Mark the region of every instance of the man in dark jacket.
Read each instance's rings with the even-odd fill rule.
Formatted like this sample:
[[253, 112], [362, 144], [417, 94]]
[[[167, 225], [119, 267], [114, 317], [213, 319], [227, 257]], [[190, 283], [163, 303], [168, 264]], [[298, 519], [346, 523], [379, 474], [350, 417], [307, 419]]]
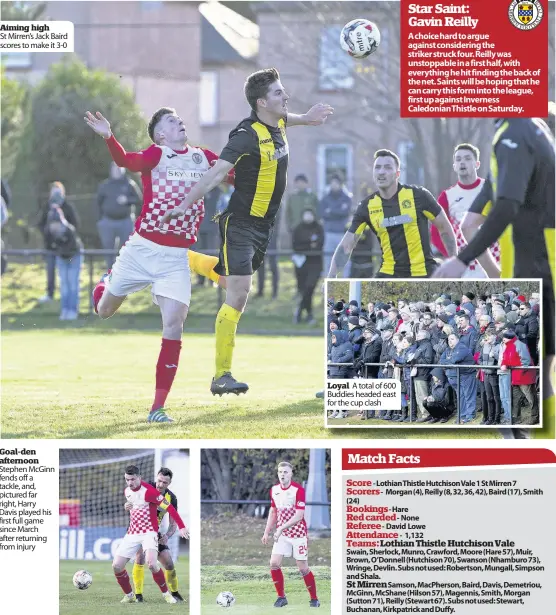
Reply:
[[[352, 363], [354, 358], [352, 345], [349, 341], [347, 331], [338, 330], [332, 333], [332, 346], [330, 352], [329, 363]], [[330, 365], [329, 370], [329, 378], [350, 378], [352, 371], [352, 365]]]
[[66, 193], [65, 186], [60, 182], [56, 181], [51, 184], [50, 189], [50, 193], [48, 202], [42, 206], [39, 215], [38, 227], [44, 239], [44, 245], [46, 252], [45, 256], [47, 275], [47, 291], [45, 295], [39, 299], [39, 303], [45, 303], [53, 300], [55, 288], [56, 264], [56, 253], [57, 245], [55, 240], [49, 231], [48, 224], [49, 213], [55, 208], [60, 208], [66, 221], [77, 230], [79, 226], [77, 215], [73, 205], [66, 201]]
[[364, 341], [363, 334], [363, 328], [359, 324], [359, 320], [358, 316], [350, 316], [348, 320], [349, 336], [349, 340], [353, 347], [354, 353], [354, 358], [358, 358], [361, 352], [361, 348]]
[[434, 368], [431, 373], [432, 379], [432, 384], [431, 393], [424, 402], [424, 406], [432, 418], [431, 423], [438, 423], [436, 422], [446, 423], [453, 411], [449, 401], [449, 388], [446, 377], [442, 368]]
[[530, 353], [534, 364], [538, 366], [538, 351], [539, 323], [538, 316], [532, 311], [530, 302], [522, 302], [519, 308], [519, 317], [515, 324], [515, 331], [518, 339], [526, 344]]
[[[458, 398], [460, 411], [460, 419], [462, 423], [466, 424], [474, 420], [476, 413], [476, 405], [477, 387], [476, 370], [463, 367], [459, 369], [459, 392], [457, 384], [457, 377], [458, 368], [454, 367], [450, 368], [446, 368], [446, 375], [451, 387], [455, 390]], [[475, 363], [472, 351], [465, 344], [460, 342], [457, 335], [452, 334], [448, 336], [448, 349], [440, 356], [439, 364], [450, 366], [461, 365], [474, 365]]]
[[[421, 415], [417, 421], [419, 423], [431, 422], [433, 418], [424, 407], [423, 403], [429, 393], [430, 368], [420, 367], [412, 368], [413, 381], [417, 411]], [[434, 350], [430, 340], [430, 335], [428, 331], [424, 330], [418, 330], [416, 337], [416, 348], [411, 364], [432, 364], [434, 360]]]
[[[328, 272], [333, 254], [345, 233], [350, 216], [352, 205], [351, 195], [344, 189], [342, 180], [338, 175], [334, 175], [331, 179], [329, 192], [322, 198], [319, 204], [319, 215], [323, 222], [325, 234], [324, 253], [325, 260], [324, 265], [324, 270], [325, 274]], [[347, 271], [344, 269], [344, 277], [347, 277]]]
[[303, 210], [301, 223], [297, 225], [293, 231], [292, 243], [294, 252], [292, 256], [297, 280], [297, 287], [300, 300], [293, 320], [297, 323], [301, 322], [302, 312], [306, 311], [308, 324], [312, 324], [316, 322], [313, 315], [312, 304], [312, 299], [322, 268], [323, 261], [322, 252], [324, 241], [324, 230], [322, 226], [316, 219], [315, 212], [310, 208]]
[[371, 366], [365, 367], [365, 363], [379, 363], [382, 349], [382, 339], [374, 324], [368, 323], [363, 332], [363, 336], [364, 340], [359, 358], [355, 361], [355, 369], [361, 377], [372, 378], [378, 378], [379, 366]]
[[114, 250], [113, 254], [106, 257], [106, 267], [110, 271], [120, 247], [125, 243], [133, 231], [135, 206], [141, 202], [141, 198], [137, 185], [126, 174], [126, 170], [112, 162], [110, 166], [109, 178], [100, 184], [97, 193], [97, 203], [99, 210], [99, 219], [97, 226], [102, 248], [106, 250]]

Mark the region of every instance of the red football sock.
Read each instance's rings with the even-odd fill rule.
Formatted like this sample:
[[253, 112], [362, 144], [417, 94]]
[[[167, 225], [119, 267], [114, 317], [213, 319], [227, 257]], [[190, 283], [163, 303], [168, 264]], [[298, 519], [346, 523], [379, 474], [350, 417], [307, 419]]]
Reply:
[[164, 573], [164, 571], [161, 567], [157, 572], [153, 572], [152, 575], [155, 582], [159, 587], [160, 588], [162, 593], [166, 593], [168, 590]]
[[127, 571], [123, 570], [122, 572], [118, 573], [114, 573], [117, 581], [125, 594], [129, 594], [133, 591], [131, 586], [129, 577]]
[[317, 600], [316, 585], [313, 573], [310, 570], [309, 573], [303, 577], [305, 583], [308, 591], [312, 600]]
[[173, 382], [178, 367], [181, 348], [181, 340], [171, 340], [163, 338], [156, 369], [156, 385], [155, 396], [151, 411], [152, 412], [164, 407], [165, 403]]
[[274, 583], [275, 587], [278, 597], [284, 597], [284, 579], [283, 574], [281, 569], [271, 569], [271, 576]]
[[98, 314], [98, 305], [104, 293], [106, 287], [104, 281], [100, 281], [95, 287], [93, 291], [93, 306], [96, 313]]

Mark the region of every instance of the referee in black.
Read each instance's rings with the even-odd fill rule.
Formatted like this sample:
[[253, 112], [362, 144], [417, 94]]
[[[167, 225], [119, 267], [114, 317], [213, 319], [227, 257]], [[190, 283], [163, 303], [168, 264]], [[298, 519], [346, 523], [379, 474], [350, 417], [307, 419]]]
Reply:
[[[472, 213], [486, 215], [485, 222], [457, 257], [448, 260], [435, 272], [434, 277], [459, 278], [470, 261], [479, 256], [495, 241], [500, 239], [501, 253], [501, 278], [543, 278], [542, 320], [544, 324], [545, 376], [550, 373], [555, 350], [555, 301], [554, 290], [555, 256], [555, 161], [554, 138], [545, 122], [535, 118], [496, 119], [489, 179], [471, 208]], [[543, 409], [545, 426], [542, 432], [542, 437], [554, 437], [554, 399], [549, 379], [545, 377]]]
[[235, 188], [227, 208], [219, 217], [221, 243], [219, 259], [215, 271], [226, 279], [226, 299], [218, 313], [215, 326], [216, 348], [216, 367], [210, 390], [214, 394], [239, 393], [248, 391], [248, 385], [232, 378], [231, 370], [237, 325], [244, 310], [252, 283], [252, 275], [262, 264], [272, 233], [275, 220], [285, 190], [289, 152], [286, 127], [298, 125], [321, 125], [334, 110], [328, 105], [319, 103], [302, 115], [288, 113], [288, 95], [283, 87], [277, 69], [271, 68], [258, 71], [248, 77], [243, 90], [253, 113], [241, 122], [230, 134], [228, 142], [216, 163], [193, 188], [181, 205], [167, 212], [161, 220], [161, 224], [184, 215], [189, 207], [222, 182], [231, 170], [235, 168]]

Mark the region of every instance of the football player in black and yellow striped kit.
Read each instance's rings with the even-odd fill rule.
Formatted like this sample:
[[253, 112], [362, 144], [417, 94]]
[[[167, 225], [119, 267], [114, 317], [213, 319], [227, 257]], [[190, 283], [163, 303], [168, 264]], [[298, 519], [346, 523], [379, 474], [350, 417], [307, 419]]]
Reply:
[[[163, 567], [168, 588], [174, 598], [179, 602], [185, 601], [178, 590], [178, 580], [173, 560], [167, 542], [170, 537], [174, 534], [177, 526], [169, 517], [165, 509], [158, 508], [158, 514], [159, 532], [158, 559]], [[178, 506], [177, 496], [168, 488], [173, 478], [173, 473], [169, 468], [161, 467], [155, 481], [148, 483], [153, 486], [163, 495], [165, 500], [177, 510]], [[144, 602], [143, 593], [145, 556], [141, 548], [136, 555], [132, 573], [136, 599], [140, 602]]]
[[437, 227], [449, 255], [456, 255], [456, 239], [451, 225], [444, 211], [429, 191], [425, 187], [400, 184], [400, 160], [393, 151], [382, 149], [374, 153], [373, 179], [378, 190], [362, 201], [355, 212], [351, 226], [344, 236], [333, 256], [327, 277], [336, 277], [338, 271], [342, 271], [363, 231], [368, 227], [375, 234], [381, 247], [382, 262], [376, 278], [429, 278], [436, 266], [436, 261], [432, 258], [430, 244], [429, 221]]
[[554, 438], [554, 397], [550, 379], [555, 350], [555, 297], [554, 293], [555, 257], [555, 157], [554, 137], [543, 120], [532, 118], [496, 119], [489, 179], [470, 209], [472, 214], [484, 217], [484, 223], [457, 257], [445, 262], [434, 276], [451, 278], [460, 277], [468, 262], [484, 252], [490, 244], [500, 238], [502, 278], [543, 278], [542, 310], [544, 351], [543, 430], [531, 430], [535, 437]]
[[216, 274], [225, 277], [226, 299], [218, 313], [215, 326], [216, 346], [216, 367], [210, 390], [214, 394], [239, 393], [248, 391], [248, 386], [232, 377], [231, 370], [237, 325], [245, 308], [252, 281], [252, 275], [262, 264], [272, 233], [277, 213], [285, 190], [289, 153], [286, 128], [297, 125], [321, 125], [334, 110], [328, 105], [319, 103], [302, 115], [288, 113], [288, 97], [275, 68], [259, 70], [248, 77], [244, 88], [246, 98], [252, 110], [251, 115], [245, 119], [230, 133], [229, 140], [216, 163], [191, 190], [181, 205], [169, 211], [162, 217], [161, 225], [183, 215], [189, 207], [221, 182], [231, 170], [235, 169], [235, 188], [227, 208], [219, 217], [221, 244], [219, 261], [215, 269]]

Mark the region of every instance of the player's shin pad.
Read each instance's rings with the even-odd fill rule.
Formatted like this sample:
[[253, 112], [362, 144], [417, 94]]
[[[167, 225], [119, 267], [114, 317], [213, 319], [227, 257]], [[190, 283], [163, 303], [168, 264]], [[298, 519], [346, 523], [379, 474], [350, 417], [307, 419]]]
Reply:
[[231, 371], [233, 353], [237, 328], [237, 324], [241, 316], [241, 312], [224, 303], [217, 314], [215, 327], [216, 347], [216, 369], [215, 378], [219, 378], [225, 373]]
[[166, 570], [165, 575], [166, 581], [170, 592], [178, 592], [178, 581], [177, 574], [175, 569], [171, 570]]
[[134, 563], [132, 573], [133, 582], [136, 594], [143, 594], [144, 582], [144, 565], [139, 565], [141, 564]]

